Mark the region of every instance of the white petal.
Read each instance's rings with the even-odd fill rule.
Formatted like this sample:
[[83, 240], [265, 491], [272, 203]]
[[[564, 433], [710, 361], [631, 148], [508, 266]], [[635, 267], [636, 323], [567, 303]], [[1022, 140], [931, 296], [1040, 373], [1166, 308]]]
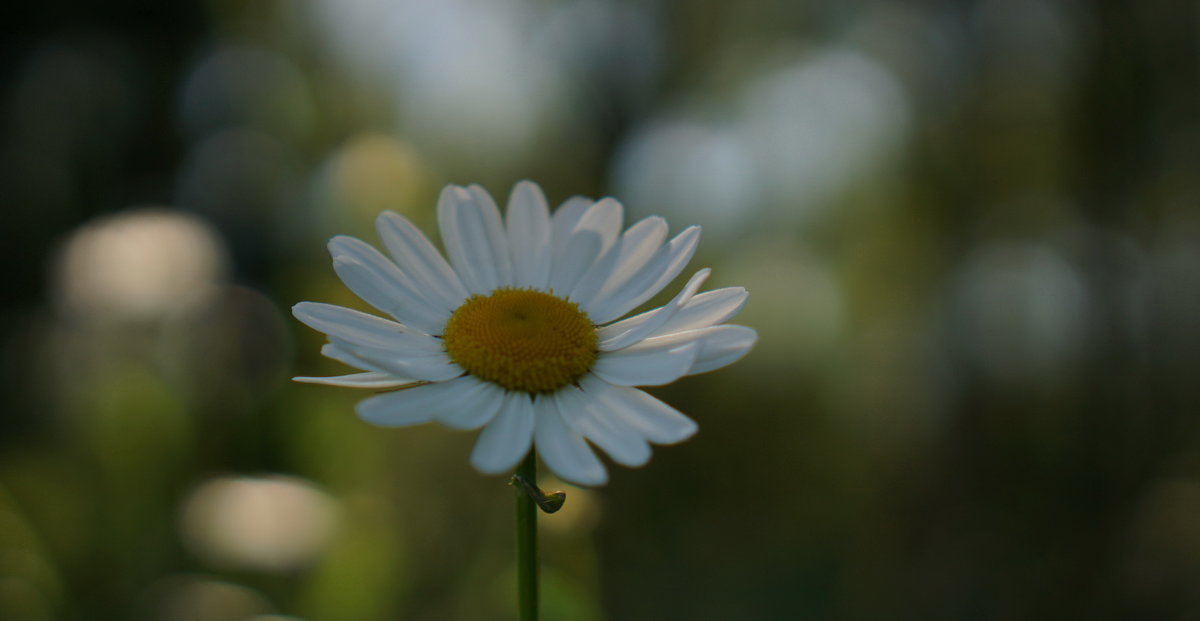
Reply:
[[437, 420], [442, 424], [453, 429], [476, 429], [490, 422], [498, 412], [505, 399], [506, 391], [499, 386], [490, 382], [483, 381], [471, 376], [464, 376], [458, 380], [464, 393], [468, 393], [469, 402], [455, 410], [439, 413]]
[[648, 316], [647, 319], [632, 327], [606, 338], [602, 335], [599, 349], [606, 351], [618, 350], [633, 344], [649, 336], [671, 319], [697, 292], [711, 272], [707, 267], [696, 273], [682, 290], [668, 304], [638, 316], [641, 317]]
[[707, 327], [720, 324], [736, 315], [745, 304], [748, 296], [747, 291], [741, 287], [728, 287], [698, 294], [694, 297], [669, 320], [654, 332], [654, 336]]
[[376, 308], [391, 315], [406, 325], [428, 333], [440, 330], [450, 315], [450, 311], [430, 303], [407, 276], [393, 263], [372, 247], [357, 239], [345, 236], [338, 236], [329, 241], [329, 249], [333, 257], [334, 268], [340, 279], [358, 296]]
[[498, 206], [488, 192], [481, 185], [473, 184], [467, 188], [474, 200], [485, 223], [487, 234], [493, 250], [493, 257], [499, 277], [499, 286], [512, 286], [512, 270], [508, 239]]
[[335, 337], [330, 337], [330, 341], [337, 351], [347, 352], [354, 358], [364, 361], [369, 364], [363, 368], [388, 372], [395, 375], [429, 381], [445, 381], [461, 375], [463, 370], [452, 363], [445, 351], [412, 349], [385, 349], [356, 345]]
[[[729, 287], [701, 293], [692, 298], [664, 324], [653, 331], [650, 336], [659, 336], [676, 332], [691, 330], [717, 325], [735, 315], [745, 304], [747, 297], [747, 291], [741, 287]], [[598, 328], [598, 337], [602, 342], [626, 331], [641, 325], [655, 316], [656, 309]]]
[[299, 376], [291, 378], [295, 382], [327, 385], [352, 388], [375, 389], [381, 389], [394, 388], [419, 381], [409, 378], [402, 378], [386, 373], [369, 371], [358, 373], [325, 377]]
[[582, 485], [602, 485], [608, 480], [606, 469], [581, 436], [565, 424], [556, 402], [556, 395], [539, 395], [534, 402], [535, 421], [534, 434], [536, 450], [548, 468], [563, 480]]
[[509, 261], [507, 243], [502, 232], [498, 210], [489, 198], [485, 201], [479, 200], [482, 190], [468, 189], [449, 185], [440, 195], [438, 207], [438, 218], [444, 244], [451, 262], [469, 293], [476, 294], [487, 294], [496, 288], [508, 284], [506, 274]]
[[395, 212], [385, 211], [376, 220], [377, 230], [386, 248], [399, 265], [428, 296], [432, 300], [436, 299], [444, 307], [450, 310], [456, 309], [468, 295], [458, 276], [426, 236], [407, 219]]
[[576, 196], [570, 198], [555, 210], [552, 217], [552, 230], [551, 234], [552, 256], [557, 257], [563, 253], [570, 233], [594, 201], [585, 197]]
[[653, 258], [627, 282], [609, 293], [602, 293], [594, 305], [596, 309], [595, 314], [588, 312], [592, 320], [598, 324], [607, 323], [623, 315], [647, 300], [672, 281], [691, 259], [699, 240], [700, 227], [693, 226], [685, 230], [656, 252]]
[[587, 387], [582, 391], [574, 387], [569, 386], [555, 393], [563, 419], [569, 426], [606, 452], [616, 462], [626, 466], [637, 467], [645, 464], [650, 458], [651, 450], [640, 432], [624, 420], [614, 416], [594, 397], [587, 393]]
[[528, 393], [507, 392], [499, 413], [481, 432], [470, 457], [471, 464], [478, 470], [486, 474], [496, 474], [510, 470], [523, 458], [530, 448], [534, 423], [533, 402]]
[[579, 279], [596, 261], [599, 256], [601, 240], [598, 234], [590, 232], [571, 236], [563, 253], [553, 257], [547, 290], [560, 297], [567, 297]]
[[601, 352], [591, 371], [609, 383], [626, 386], [653, 386], [667, 384], [685, 375], [694, 364], [699, 348], [695, 343], [690, 343], [671, 348], [635, 346], [612, 352]]
[[546, 200], [540, 188], [532, 182], [522, 181], [515, 185], [509, 199], [506, 220], [513, 271], [513, 285], [517, 287], [545, 288], [549, 279], [551, 252], [550, 244], [551, 224]]
[[693, 375], [721, 368], [739, 360], [747, 354], [757, 341], [758, 337], [756, 331], [749, 327], [734, 325], [722, 325], [709, 328], [713, 331], [700, 341], [701, 348], [693, 365], [688, 374]]
[[302, 322], [315, 329], [328, 335], [339, 338], [353, 345], [388, 349], [419, 350], [423, 351], [442, 348], [439, 340], [422, 333], [411, 331], [401, 324], [351, 309], [334, 305], [314, 302], [300, 302], [293, 306], [293, 315]]
[[601, 253], [605, 252], [613, 245], [620, 235], [623, 221], [624, 208], [617, 200], [610, 197], [605, 197], [598, 201], [587, 210], [580, 219], [579, 223], [575, 226], [574, 231], [588, 230], [598, 233], [601, 239]]
[[610, 251], [593, 265], [577, 284], [570, 296], [589, 316], [595, 312], [596, 301], [602, 301], [610, 293], [633, 277], [645, 264], [651, 260], [666, 238], [668, 227], [666, 221], [660, 217], [652, 216], [639, 222], [625, 232]]
[[663, 402], [639, 389], [613, 385], [600, 381], [587, 381], [586, 377], [583, 383], [589, 394], [599, 398], [600, 402], [609, 408], [612, 415], [622, 417], [642, 433], [646, 439], [657, 444], [671, 444], [680, 442], [692, 436], [698, 428], [694, 421]]
[[692, 375], [717, 369], [737, 361], [747, 353], [757, 341], [757, 332], [749, 327], [725, 324], [706, 328], [673, 333], [646, 339], [636, 345], [616, 353], [635, 351], [669, 351], [688, 344], [693, 344], [699, 347], [695, 361], [687, 374]]
[[586, 314], [588, 301], [594, 299], [602, 286], [619, 264], [621, 259], [625, 238], [623, 237], [618, 239], [612, 248], [597, 259], [592, 264], [577, 281], [573, 289], [567, 293], [566, 298], [578, 304]]
[[329, 358], [343, 363], [353, 367], [394, 376], [396, 374], [372, 362], [365, 360], [348, 349], [340, 346], [334, 343], [328, 343], [322, 346], [321, 354]]
[[474, 406], [473, 399], [476, 393], [471, 392], [468, 378], [461, 378], [448, 381], [419, 385], [413, 387], [385, 393], [360, 401], [356, 406], [357, 415], [366, 422], [382, 426], [403, 426], [419, 424], [432, 421], [447, 413]]
[[606, 251], [611, 248], [619, 235], [624, 208], [614, 199], [604, 198], [588, 208], [569, 232], [560, 253], [554, 255], [551, 267], [549, 288], [564, 297], [572, 291], [581, 278]]
[[442, 340], [420, 332], [412, 331], [394, 331], [375, 334], [359, 325], [349, 324], [330, 324], [327, 333], [331, 342], [340, 342], [355, 349], [376, 350], [388, 353], [393, 353], [403, 356], [416, 355], [443, 354], [445, 350]]

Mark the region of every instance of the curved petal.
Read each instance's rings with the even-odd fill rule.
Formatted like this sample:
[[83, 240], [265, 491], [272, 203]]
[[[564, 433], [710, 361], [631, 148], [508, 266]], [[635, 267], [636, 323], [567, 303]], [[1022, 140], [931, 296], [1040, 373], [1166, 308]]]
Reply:
[[589, 231], [584, 231], [572, 235], [563, 253], [554, 256], [552, 260], [550, 276], [546, 289], [555, 296], [566, 298], [582, 275], [596, 262], [599, 256], [601, 240], [597, 233]]
[[488, 423], [494, 418], [504, 401], [506, 393], [504, 389], [493, 383], [480, 380], [472, 376], [465, 376], [459, 380], [462, 391], [474, 395], [471, 407], [464, 407], [454, 410], [449, 410], [439, 413], [437, 420], [445, 426], [454, 429], [476, 429]]
[[602, 338], [599, 344], [599, 349], [603, 351], [613, 351], [632, 345], [647, 337], [671, 319], [697, 292], [712, 271], [708, 268], [704, 268], [696, 273], [675, 298], [666, 305], [638, 316], [649, 316], [637, 325], [607, 338]]
[[529, 446], [533, 444], [533, 399], [529, 399], [529, 394], [521, 392], [506, 392], [499, 413], [481, 432], [470, 455], [470, 464], [486, 475], [496, 475], [507, 470], [511, 470], [529, 450]]
[[506, 217], [506, 223], [513, 270], [513, 285], [517, 287], [530, 287], [540, 290], [546, 287], [549, 278], [551, 251], [550, 244], [551, 224], [547, 202], [540, 188], [532, 182], [522, 180], [514, 187], [509, 199]]
[[612, 352], [601, 352], [591, 372], [609, 383], [625, 386], [651, 386], [667, 384], [685, 375], [694, 364], [700, 346], [694, 343], [687, 343], [672, 348], [658, 347], [645, 348], [640, 345]]
[[313, 302], [300, 302], [293, 306], [292, 311], [294, 316], [303, 323], [327, 335], [339, 338], [353, 345], [381, 348], [424, 351], [441, 348], [440, 341], [425, 334], [411, 331], [401, 324], [351, 309], [335, 305]]
[[686, 345], [695, 345], [699, 347], [696, 358], [687, 376], [717, 369], [737, 361], [747, 353], [757, 341], [757, 334], [755, 330], [744, 326], [725, 324], [706, 328], [679, 332], [649, 338], [636, 345], [616, 353], [635, 351], [670, 351]]
[[606, 469], [581, 436], [564, 422], [557, 403], [557, 395], [538, 395], [534, 403], [535, 422], [534, 433], [534, 440], [537, 451], [548, 468], [561, 478], [572, 483], [591, 486], [604, 484], [608, 479]]
[[594, 303], [595, 313], [589, 312], [590, 318], [598, 324], [608, 323], [627, 313], [653, 296], [675, 278], [690, 260], [698, 244], [700, 231], [698, 226], [688, 228], [673, 239], [666, 245], [658, 249], [651, 260], [624, 283], [611, 288], [606, 283], [605, 290], [598, 294]]
[[689, 370], [688, 376], [718, 369], [733, 363], [744, 357], [755, 344], [758, 338], [756, 331], [749, 327], [736, 325], [720, 325], [708, 329], [712, 331], [700, 341], [701, 348], [693, 367]]
[[469, 189], [449, 185], [441, 194], [438, 205], [438, 218], [444, 244], [451, 262], [469, 293], [486, 295], [496, 288], [509, 284], [509, 262], [507, 241], [504, 237], [498, 210], [483, 190], [474, 185]]
[[655, 336], [718, 325], [736, 315], [745, 304], [748, 296], [746, 289], [742, 287], [728, 287], [698, 294], [693, 298], [670, 319], [651, 335]]
[[354, 358], [364, 361], [369, 365], [361, 368], [387, 372], [399, 376], [434, 382], [446, 381], [463, 374], [463, 370], [452, 363], [449, 357], [444, 351], [430, 350], [393, 350], [356, 345], [332, 336], [330, 342], [336, 350], [348, 353]]
[[[697, 294], [687, 302], [669, 319], [661, 326], [650, 332], [650, 337], [713, 326], [722, 323], [736, 314], [744, 306], [748, 294], [743, 287], [727, 287]], [[655, 309], [597, 329], [598, 338], [603, 341], [643, 324], [654, 316]]]
[[466, 188], [471, 195], [484, 222], [489, 240], [492, 246], [494, 259], [499, 279], [499, 286], [512, 286], [512, 270], [508, 239], [498, 206], [488, 192], [481, 185], [473, 184]]
[[651, 260], [666, 239], [668, 228], [665, 220], [657, 216], [652, 216], [642, 220], [624, 232], [612, 249], [594, 265], [580, 280], [569, 296], [591, 316], [597, 311], [596, 302], [605, 300], [608, 292], [614, 290], [618, 284], [626, 282]]
[[442, 340], [429, 336], [425, 333], [406, 330], [399, 324], [351, 309], [332, 305], [322, 305], [316, 302], [301, 302], [292, 309], [296, 318], [326, 334], [333, 340], [338, 340], [355, 348], [389, 351], [402, 356], [427, 354], [443, 351]]
[[322, 377], [302, 376], [293, 377], [292, 381], [303, 383], [317, 384], [353, 388], [374, 389], [376, 390], [394, 388], [409, 384], [417, 383], [419, 381], [409, 378], [403, 378], [387, 373], [369, 371], [365, 372], [335, 376]]
[[639, 389], [614, 385], [601, 381], [590, 381], [586, 378], [583, 384], [590, 394], [597, 398], [615, 416], [621, 417], [638, 430], [649, 441], [658, 444], [671, 444], [680, 442], [694, 435], [698, 427], [694, 421], [665, 403]]
[[588, 207], [572, 228], [566, 234], [565, 242], [552, 259], [549, 284], [550, 289], [565, 297], [571, 292], [584, 274], [612, 247], [619, 235], [624, 208], [615, 199], [605, 198]]
[[471, 464], [478, 470], [486, 474], [496, 474], [512, 469], [530, 449], [534, 424], [533, 402], [528, 393], [507, 392], [499, 413], [481, 432], [470, 457]]
[[600, 288], [610, 275], [619, 265], [626, 240], [624, 236], [619, 238], [611, 249], [595, 260], [577, 281], [573, 289], [567, 293], [566, 298], [579, 305], [580, 309], [587, 313], [588, 309], [587, 305], [589, 301], [595, 298]]
[[408, 426], [433, 421], [448, 413], [481, 408], [481, 393], [470, 389], [473, 378], [463, 377], [444, 382], [424, 384], [385, 393], [360, 401], [356, 406], [357, 415], [366, 422], [381, 426]]
[[408, 277], [393, 263], [372, 247], [358, 239], [346, 236], [338, 236], [330, 240], [329, 249], [333, 257], [333, 266], [340, 279], [358, 296], [376, 308], [391, 315], [407, 326], [429, 333], [439, 331], [450, 315], [450, 311], [431, 304]]
[[451, 311], [457, 308], [467, 296], [467, 292], [458, 276], [425, 235], [406, 218], [392, 211], [384, 211], [376, 220], [377, 231], [386, 248], [405, 273], [434, 300]]
[[563, 419], [569, 426], [606, 452], [616, 462], [629, 467], [637, 467], [645, 464], [651, 456], [651, 451], [642, 434], [624, 420], [613, 416], [603, 404], [587, 392], [587, 385], [581, 390], [574, 387], [567, 387], [557, 392], [556, 396]]
[[601, 242], [600, 249], [602, 254], [611, 248], [620, 235], [624, 216], [624, 208], [618, 200], [606, 196], [589, 207], [575, 227], [573, 231], [590, 230], [595, 232], [600, 236]]
[[575, 196], [568, 199], [554, 211], [552, 218], [551, 240], [552, 244], [552, 256], [556, 257], [561, 255], [566, 245], [570, 233], [590, 206], [595, 202], [590, 199], [580, 196]]
[[321, 353], [324, 356], [356, 368], [365, 370], [394, 376], [395, 374], [379, 365], [364, 359], [346, 348], [331, 342], [322, 346]]

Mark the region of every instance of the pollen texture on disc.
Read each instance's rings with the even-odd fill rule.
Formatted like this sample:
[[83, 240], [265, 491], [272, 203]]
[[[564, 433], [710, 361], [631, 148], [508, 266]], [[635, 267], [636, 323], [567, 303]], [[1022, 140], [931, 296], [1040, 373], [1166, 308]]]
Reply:
[[497, 384], [509, 390], [536, 393], [552, 392], [580, 378], [595, 362], [597, 351], [596, 332], [588, 317], [576, 304], [543, 292], [520, 289], [499, 289], [486, 296], [475, 295], [465, 301], [451, 316], [442, 335], [445, 348], [452, 360], [472, 375]]

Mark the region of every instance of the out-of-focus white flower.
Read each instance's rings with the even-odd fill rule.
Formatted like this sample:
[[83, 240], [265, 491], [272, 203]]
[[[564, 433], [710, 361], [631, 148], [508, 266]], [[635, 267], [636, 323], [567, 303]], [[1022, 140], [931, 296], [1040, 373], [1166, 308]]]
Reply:
[[72, 316], [90, 319], [158, 319], [170, 313], [202, 302], [222, 276], [225, 266], [224, 251], [210, 226], [195, 216], [163, 208], [141, 208], [105, 217], [86, 225], [72, 235], [64, 247], [59, 264], [59, 305]]
[[210, 480], [200, 486], [190, 495], [183, 508], [181, 524], [185, 540], [193, 551], [203, 558], [221, 566], [277, 571], [284, 571], [304, 566], [314, 561], [327, 545], [336, 521], [336, 506], [329, 496], [306, 481], [292, 477], [269, 476], [265, 477], [224, 477]]

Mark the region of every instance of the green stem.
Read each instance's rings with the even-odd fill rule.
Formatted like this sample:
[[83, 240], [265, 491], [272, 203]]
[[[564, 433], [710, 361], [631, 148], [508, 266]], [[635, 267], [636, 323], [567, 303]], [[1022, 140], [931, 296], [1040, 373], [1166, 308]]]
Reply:
[[[538, 564], [537, 541], [537, 508], [530, 496], [518, 487], [516, 497], [517, 555], [518, 591], [520, 621], [538, 621]], [[536, 454], [532, 449], [517, 469], [517, 474], [528, 482], [536, 484]]]

